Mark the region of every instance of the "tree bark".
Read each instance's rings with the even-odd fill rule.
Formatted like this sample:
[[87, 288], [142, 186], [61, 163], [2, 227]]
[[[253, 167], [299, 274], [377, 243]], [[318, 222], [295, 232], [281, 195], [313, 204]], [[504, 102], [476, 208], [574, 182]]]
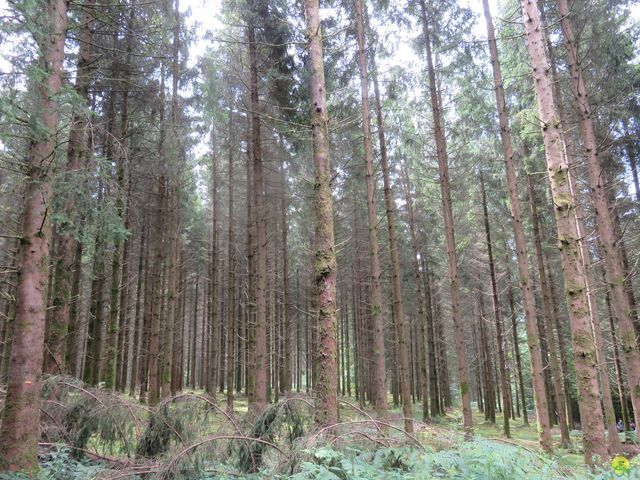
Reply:
[[227, 378], [226, 407], [228, 412], [233, 412], [234, 394], [234, 386], [233, 377], [235, 365], [234, 331], [235, 315], [235, 289], [236, 247], [234, 219], [234, 154], [232, 145], [233, 121], [233, 105], [230, 105], [228, 119], [228, 134], [229, 138], [228, 147], [228, 237], [227, 306]]
[[562, 258], [566, 297], [571, 328], [583, 432], [585, 462], [590, 465], [596, 464], [608, 457], [604, 437], [603, 418], [600, 406], [596, 366], [596, 351], [591, 331], [585, 278], [581, 265], [579, 251], [579, 239], [573, 216], [575, 208], [575, 202], [569, 188], [567, 175], [568, 165], [563, 154], [560, 130], [553, 93], [552, 83], [549, 77], [547, 57], [540, 14], [536, 2], [532, 0], [521, 0], [521, 5], [538, 106], [538, 113], [545, 149], [549, 178], [551, 185], [559, 243]]
[[547, 335], [547, 344], [549, 351], [551, 373], [555, 398], [559, 426], [561, 434], [561, 448], [568, 448], [570, 441], [568, 425], [566, 419], [565, 399], [562, 381], [562, 375], [558, 358], [558, 351], [556, 342], [554, 336], [554, 321], [552, 315], [552, 310], [549, 297], [549, 291], [547, 283], [546, 267], [542, 250], [542, 239], [538, 220], [536, 194], [531, 175], [527, 176], [528, 184], [528, 188], [535, 249], [538, 268], [543, 305], [543, 317], [545, 328]]
[[287, 196], [287, 183], [284, 156], [280, 166], [280, 177], [281, 191], [280, 206], [281, 228], [282, 278], [282, 286], [283, 292], [282, 296], [283, 336], [283, 345], [284, 353], [282, 361], [284, 362], [282, 389], [285, 393], [290, 392], [292, 388], [292, 341], [291, 312], [291, 306], [289, 280], [289, 261], [288, 254], [289, 250], [288, 237], [287, 207], [288, 203]]
[[384, 321], [382, 309], [382, 303], [381, 270], [379, 256], [379, 246], [377, 228], [378, 223], [376, 203], [376, 178], [374, 169], [373, 150], [371, 134], [367, 56], [365, 42], [365, 24], [362, 0], [355, 0], [354, 4], [358, 47], [358, 61], [360, 77], [361, 107], [364, 148], [365, 171], [367, 191], [368, 232], [370, 261], [371, 265], [371, 288], [372, 340], [372, 402], [379, 416], [384, 417], [387, 412], [385, 351], [384, 336]]
[[[56, 224], [57, 242], [57, 254], [54, 265], [55, 291], [53, 295], [52, 310], [47, 320], [47, 352], [45, 359], [44, 372], [51, 374], [63, 373], [67, 370], [64, 355], [65, 338], [70, 324], [70, 305], [73, 300], [72, 294], [74, 271], [74, 252], [76, 248], [75, 229], [77, 225], [71, 220], [78, 201], [77, 195], [67, 194], [64, 204], [65, 221]], [[92, 64], [93, 16], [96, 0], [85, 0], [82, 6], [82, 20], [78, 35], [79, 47], [74, 90], [83, 107], [89, 104], [89, 86], [94, 68]], [[80, 169], [82, 159], [84, 155], [86, 120], [81, 108], [74, 108], [67, 149], [67, 165], [64, 173], [67, 182], [73, 182], [73, 178]]]
[[315, 410], [315, 420], [317, 424], [326, 425], [335, 423], [338, 417], [337, 398], [337, 380], [336, 357], [337, 351], [336, 332], [337, 328], [336, 313], [336, 257], [333, 224], [333, 209], [329, 152], [328, 117], [325, 85], [319, 0], [305, 0], [306, 34], [308, 42], [309, 67], [309, 86], [312, 106], [311, 111], [311, 121], [313, 136], [313, 151], [315, 171], [314, 197], [315, 213], [315, 266], [314, 271], [318, 313], [318, 368], [316, 388], [317, 402]]
[[[219, 291], [218, 277], [220, 268], [218, 235], [219, 225], [218, 176], [217, 159], [214, 150], [213, 132], [212, 134], [211, 157], [211, 173], [212, 229], [210, 253], [210, 266], [209, 277], [210, 289], [207, 296], [207, 302], [209, 306], [209, 311], [207, 317], [210, 321], [207, 339], [208, 347], [203, 349], [203, 354], [209, 358], [206, 364], [209, 370], [205, 375], [204, 387], [208, 395], [215, 399], [216, 395], [216, 375], [219, 371], [220, 376], [218, 380], [223, 381], [224, 369], [219, 366], [224, 363], [224, 358], [218, 347], [218, 342], [225, 342], [223, 334], [222, 324], [219, 320], [218, 309]], [[206, 340], [203, 336], [203, 346]]]
[[473, 433], [473, 423], [470, 398], [470, 390], [464, 331], [464, 325], [460, 310], [460, 298], [458, 272], [455, 243], [454, 225], [452, 209], [446, 140], [441, 112], [440, 101], [437, 90], [436, 78], [431, 49], [431, 41], [426, 9], [425, 0], [420, 0], [423, 34], [425, 44], [434, 132], [437, 148], [437, 152], [446, 243], [450, 282], [450, 291], [452, 315], [454, 326], [454, 342], [458, 366], [458, 377], [460, 388], [464, 427], [466, 436], [470, 437]]
[[487, 29], [497, 107], [498, 111], [501, 137], [514, 234], [516, 246], [517, 261], [525, 315], [525, 325], [527, 333], [527, 340], [530, 352], [534, 398], [537, 413], [539, 441], [543, 450], [548, 452], [552, 450], [548, 409], [544, 379], [541, 347], [536, 315], [536, 306], [530, 276], [526, 241], [524, 232], [514, 159], [503, 81], [493, 23], [489, 7], [488, 0], [483, 0], [483, 6]]
[[631, 313], [631, 308], [624, 283], [626, 275], [620, 252], [617, 248], [615, 231], [610, 211], [610, 206], [604, 186], [605, 176], [603, 175], [591, 106], [582, 68], [580, 64], [567, 0], [557, 0], [561, 26], [565, 39], [565, 48], [570, 74], [572, 90], [578, 105], [580, 131], [587, 165], [591, 197], [596, 213], [596, 226], [603, 253], [606, 280], [613, 297], [612, 305], [619, 325], [619, 333], [631, 394], [631, 399], [634, 409], [636, 424], [640, 421], [640, 356]]
[[144, 306], [146, 301], [143, 288], [143, 279], [146, 278], [146, 260], [148, 256], [149, 247], [149, 243], [146, 239], [147, 232], [149, 228], [147, 222], [148, 213], [145, 211], [141, 228], [137, 275], [136, 298], [136, 303], [135, 312], [130, 327], [133, 333], [131, 372], [129, 383], [129, 395], [134, 396], [137, 382], [138, 382], [138, 368], [140, 368], [139, 359], [140, 355], [139, 350], [143, 320], [142, 316], [145, 310]]
[[511, 274], [508, 265], [510, 265], [512, 258], [507, 245], [507, 260], [506, 258], [507, 270], [508, 294], [509, 310], [511, 322], [515, 357], [520, 397], [522, 408], [523, 421], [525, 426], [529, 426], [526, 398], [524, 388], [522, 362], [519, 344], [519, 340], [513, 288], [511, 284]]
[[418, 340], [419, 356], [419, 379], [421, 388], [423, 408], [423, 421], [426, 422], [429, 417], [429, 400], [430, 396], [429, 385], [429, 373], [428, 369], [430, 358], [427, 348], [427, 344], [426, 339], [428, 334], [431, 340], [433, 339], [431, 329], [427, 332], [425, 326], [426, 320], [423, 295], [422, 290], [422, 283], [419, 256], [421, 258], [418, 239], [416, 232], [410, 184], [406, 168], [402, 168], [402, 172], [405, 194], [405, 204], [408, 218], [413, 257], [414, 282], [416, 293], [418, 319], [418, 326], [419, 336]]
[[57, 96], [62, 87], [62, 68], [67, 22], [67, 3], [62, 0], [49, 0], [46, 4], [47, 30], [36, 34], [42, 80], [35, 85], [35, 110], [32, 115], [32, 124], [38, 123], [39, 130], [32, 133], [27, 152], [27, 179], [24, 192], [22, 220], [22, 235], [18, 256], [18, 274], [16, 294], [16, 312], [5, 402], [0, 433], [0, 470], [34, 472], [38, 465], [37, 455], [39, 436], [40, 402], [40, 381], [43, 364], [47, 278], [49, 243], [51, 235], [51, 225], [47, 210], [52, 191], [52, 178], [50, 169], [54, 163], [58, 114]]
[[489, 340], [490, 332], [486, 332], [489, 328], [488, 323], [485, 317], [484, 304], [483, 298], [484, 292], [480, 291], [478, 301], [479, 311], [478, 319], [480, 338], [480, 344], [481, 350], [480, 355], [482, 370], [484, 381], [484, 408], [485, 420], [495, 424], [496, 420], [496, 397], [493, 373], [493, 360]]
[[[254, 358], [255, 362], [253, 374], [255, 379], [253, 400], [248, 408], [252, 415], [259, 415], [266, 408], [268, 381], [267, 372], [268, 368], [267, 345], [267, 290], [267, 245], [265, 199], [263, 173], [259, 107], [257, 42], [255, 32], [255, 28], [250, 21], [247, 31], [249, 47], [250, 92], [251, 106], [251, 146], [253, 165], [253, 193], [255, 212], [254, 216], [256, 237], [255, 254], [255, 322], [254, 326], [255, 346]], [[257, 0], [252, 0], [253, 11], [257, 11]]]
[[483, 206], [484, 225], [485, 229], [487, 249], [489, 264], [489, 269], [492, 293], [492, 299], [496, 329], [496, 338], [498, 354], [499, 374], [500, 389], [502, 394], [503, 414], [503, 427], [505, 436], [510, 439], [510, 430], [509, 419], [510, 415], [509, 406], [509, 387], [507, 379], [507, 370], [502, 319], [500, 311], [500, 307], [495, 270], [488, 212], [486, 194], [482, 172], [480, 177]]
[[[390, 167], [388, 158], [380, 91], [378, 83], [377, 71], [374, 55], [373, 74], [376, 113], [381, 161], [383, 176], [384, 194], [389, 238], [392, 273], [392, 285], [394, 304], [394, 316], [400, 371], [400, 386], [402, 394], [404, 423], [405, 431], [413, 433], [413, 411], [410, 393], [409, 333], [404, 312], [404, 304], [402, 296], [400, 262], [398, 255], [398, 245], [393, 194], [389, 171]], [[356, 12], [359, 4], [362, 0], [356, 0]], [[362, 18], [367, 14], [361, 11]]]

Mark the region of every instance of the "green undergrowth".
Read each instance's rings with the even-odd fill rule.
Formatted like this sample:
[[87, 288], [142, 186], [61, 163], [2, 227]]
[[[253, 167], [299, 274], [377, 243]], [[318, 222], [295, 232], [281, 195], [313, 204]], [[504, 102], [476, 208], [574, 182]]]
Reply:
[[[474, 416], [475, 438], [469, 442], [464, 439], [459, 411], [454, 410], [427, 423], [416, 421], [414, 434], [404, 434], [400, 410], [392, 409], [384, 422], [376, 420], [371, 412], [348, 398], [340, 398], [339, 423], [331, 428], [318, 428], [313, 421], [313, 400], [306, 395], [290, 395], [271, 405], [259, 417], [249, 418], [246, 398], [238, 395], [232, 412], [200, 391], [186, 391], [151, 409], [128, 396], [90, 387], [68, 377], [50, 377], [43, 386], [42, 442], [39, 449], [41, 468], [37, 479], [201, 479], [234, 479], [362, 480], [451, 478], [456, 479], [564, 479], [607, 480], [615, 477], [609, 466], [594, 474], [585, 467], [579, 449], [580, 438], [575, 438], [573, 450], [559, 450], [552, 456], [542, 454], [538, 448], [535, 428], [514, 420], [511, 426], [512, 438], [505, 439], [500, 424], [487, 423], [479, 413]], [[622, 478], [640, 479], [640, 465], [633, 460], [630, 472]], [[0, 473], [0, 480], [11, 480], [25, 477]], [[421, 412], [416, 405], [416, 420]]]
[[[629, 473], [623, 476], [615, 476], [608, 467], [597, 473], [580, 472], [563, 463], [562, 458], [550, 458], [510, 445], [506, 445], [480, 438], [470, 441], [461, 441], [444, 450], [437, 450], [425, 445], [421, 448], [409, 446], [365, 448], [361, 445], [336, 448], [326, 444], [298, 452], [304, 459], [291, 472], [282, 472], [278, 463], [272, 461], [253, 473], [247, 473], [237, 466], [219, 461], [204, 461], [166, 473], [156, 471], [143, 475], [116, 469], [106, 463], [77, 460], [69, 449], [62, 448], [52, 451], [42, 458], [42, 469], [36, 478], [62, 480], [124, 478], [135, 480], [147, 478], [167, 478], [200, 480], [244, 478], [257, 480], [276, 479], [310, 480], [413, 480], [434, 478], [453, 479], [484, 479], [507, 480], [563, 479], [607, 480], [615, 478], [640, 479], [640, 464], [633, 462]], [[0, 474], [0, 480], [15, 480], [27, 478], [18, 474]]]

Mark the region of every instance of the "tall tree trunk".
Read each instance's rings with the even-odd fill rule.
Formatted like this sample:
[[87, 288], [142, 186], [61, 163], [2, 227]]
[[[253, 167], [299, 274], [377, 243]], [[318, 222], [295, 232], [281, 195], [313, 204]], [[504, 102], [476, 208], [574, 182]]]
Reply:
[[[254, 214], [256, 238], [255, 261], [255, 322], [254, 331], [255, 339], [254, 366], [255, 386], [254, 397], [249, 407], [250, 412], [254, 415], [259, 415], [266, 408], [268, 381], [267, 372], [268, 368], [267, 345], [267, 294], [266, 290], [267, 282], [267, 245], [265, 199], [263, 173], [259, 107], [257, 43], [254, 26], [250, 23], [247, 29], [249, 48], [250, 91], [251, 103], [251, 144], [253, 164], [253, 190], [255, 210]], [[257, 11], [257, 0], [252, 0], [253, 10]]]
[[547, 338], [547, 344], [549, 351], [551, 373], [559, 426], [561, 434], [561, 448], [568, 448], [570, 441], [568, 425], [566, 419], [565, 399], [561, 373], [556, 342], [554, 336], [554, 323], [547, 282], [546, 268], [542, 248], [542, 239], [538, 220], [536, 194], [531, 175], [527, 177], [533, 233], [540, 283], [543, 305], [543, 317]]
[[234, 370], [235, 366], [234, 331], [235, 316], [236, 312], [235, 307], [236, 303], [235, 292], [236, 244], [234, 226], [234, 159], [232, 142], [233, 124], [233, 104], [229, 106], [228, 128], [228, 134], [229, 138], [228, 145], [228, 261], [227, 284], [227, 334], [226, 338], [227, 344], [227, 376], [226, 407], [229, 413], [233, 411], [234, 393]]
[[[418, 239], [416, 232], [410, 184], [406, 168], [402, 168], [402, 172], [405, 194], [405, 204], [409, 226], [413, 257], [414, 283], [416, 292], [418, 329], [419, 335], [418, 342], [419, 354], [419, 379], [421, 388], [423, 408], [423, 421], [426, 422], [429, 417], [429, 376], [428, 372], [429, 358], [426, 341], [427, 335], [425, 327], [426, 319], [424, 308], [424, 301], [422, 291], [422, 283], [419, 257], [421, 257]], [[427, 333], [432, 339], [432, 330]], [[374, 87], [377, 83], [377, 78], [374, 84]]]
[[198, 316], [199, 294], [199, 286], [200, 278], [198, 271], [195, 281], [195, 289], [193, 297], [191, 312], [190, 332], [189, 351], [188, 383], [191, 388], [195, 388], [196, 384], [196, 344], [197, 330]]
[[[220, 381], [224, 380], [223, 375], [224, 369], [219, 367], [217, 359], [224, 363], [224, 357], [218, 355], [218, 342], [224, 342], [222, 327], [218, 314], [219, 292], [218, 276], [220, 272], [219, 249], [218, 233], [219, 227], [218, 175], [217, 160], [213, 143], [213, 132], [212, 134], [211, 170], [212, 180], [212, 230], [210, 255], [211, 261], [209, 277], [210, 288], [207, 300], [209, 307], [208, 317], [210, 321], [208, 340], [208, 348], [203, 350], [203, 356], [206, 351], [209, 358], [207, 363], [209, 371], [206, 377], [205, 388], [208, 394], [215, 399], [216, 393], [216, 373], [220, 374]], [[228, 330], [227, 335], [232, 335], [232, 328], [230, 334]]]
[[478, 320], [479, 326], [481, 349], [482, 368], [485, 388], [485, 420], [495, 424], [496, 420], [496, 399], [495, 384], [493, 376], [493, 363], [492, 354], [489, 337], [491, 336], [490, 328], [485, 316], [484, 302], [483, 297], [485, 292], [479, 292], [478, 300], [479, 312]]
[[[70, 324], [70, 305], [73, 300], [72, 293], [74, 274], [74, 253], [76, 246], [74, 221], [56, 224], [57, 242], [57, 253], [54, 265], [55, 288], [52, 309], [47, 320], [47, 353], [45, 357], [44, 371], [51, 374], [62, 373], [66, 370], [64, 355], [65, 338]], [[93, 12], [96, 0], [85, 0], [82, 6], [82, 21], [78, 34], [79, 47], [74, 90], [80, 102], [85, 106], [89, 104], [89, 86], [94, 68], [92, 62], [93, 24]], [[73, 178], [80, 169], [82, 159], [84, 155], [86, 122], [85, 115], [81, 108], [76, 108], [73, 112], [67, 150], [67, 163], [64, 175], [67, 182], [73, 182]], [[78, 200], [77, 195], [67, 194], [63, 208], [66, 215], [73, 216]], [[76, 267], [81, 267], [79, 262]]]
[[[130, 251], [133, 247], [131, 239], [127, 237], [124, 242], [122, 265], [122, 280], [124, 284], [120, 292], [120, 300], [118, 336], [118, 356], [116, 364], [116, 390], [124, 392], [128, 368], [129, 337], [130, 339], [129, 310], [130, 287], [129, 274], [129, 259]], [[130, 98], [129, 85], [132, 73], [133, 32], [136, 9], [134, 7], [137, 0], [133, 0], [129, 12], [126, 23], [125, 43], [127, 52], [121, 84], [123, 92], [121, 119], [121, 136], [123, 143], [129, 136], [129, 102]], [[129, 163], [127, 171], [126, 194], [124, 201], [125, 230], [129, 231], [131, 227], [132, 210], [130, 206], [131, 200], [132, 178], [132, 168]]]
[[[152, 267], [150, 267], [154, 250], [152, 250], [152, 242], [148, 240], [145, 249], [145, 261], [144, 270], [145, 274], [144, 283], [144, 307], [142, 310], [142, 315], [139, 334], [140, 338], [140, 356], [138, 368], [138, 376], [137, 381], [140, 386], [140, 401], [142, 402], [147, 391], [148, 379], [149, 351], [151, 316], [151, 311], [153, 286]], [[154, 217], [151, 214], [153, 207], [148, 208], [147, 236], [151, 234], [151, 226]]]
[[425, 295], [425, 314], [426, 330], [428, 353], [428, 375], [431, 410], [431, 416], [436, 417], [445, 413], [441, 402], [440, 395], [439, 379], [445, 372], [439, 372], [437, 367], [438, 349], [438, 341], [436, 328], [432, 305], [432, 294], [431, 283], [428, 264], [424, 256], [421, 256], [422, 274], [422, 278]]
[[[123, 253], [126, 246], [121, 239], [115, 239], [113, 247], [110, 290], [109, 311], [109, 317], [106, 332], [107, 336], [106, 341], [105, 362], [106, 374], [104, 378], [105, 384], [105, 388], [112, 389], [115, 387], [115, 378], [116, 374], [115, 370], [117, 357], [117, 344], [119, 325], [119, 309], [120, 291], [122, 287], [122, 275]], [[125, 207], [123, 195], [125, 176], [125, 168], [123, 155], [118, 152], [116, 163], [116, 181], [118, 193], [116, 195], [116, 214], [119, 221], [123, 220]]]
[[420, 0], [423, 33], [426, 53], [434, 133], [436, 140], [445, 234], [450, 282], [450, 297], [454, 330], [454, 342], [458, 366], [458, 377], [460, 388], [465, 435], [469, 438], [473, 432], [473, 424], [470, 397], [470, 390], [464, 331], [464, 324], [461, 316], [458, 271], [455, 242], [454, 225], [452, 209], [446, 141], [442, 116], [431, 49], [431, 34], [427, 19], [425, 0]]
[[533, 384], [534, 398], [537, 414], [539, 441], [543, 450], [548, 452], [552, 450], [548, 409], [543, 371], [542, 355], [536, 315], [536, 305], [530, 276], [526, 241], [524, 232], [514, 159], [504, 88], [492, 18], [489, 7], [488, 0], [483, 0], [483, 6], [487, 29], [497, 107], [498, 111], [503, 152], [516, 249], [518, 269], [523, 300], [528, 347], [531, 353], [530, 358]]
[[0, 434], [0, 470], [34, 472], [37, 468], [37, 451], [39, 436], [40, 402], [40, 380], [43, 364], [47, 277], [49, 244], [51, 233], [50, 217], [47, 218], [48, 203], [51, 197], [52, 183], [50, 169], [54, 163], [58, 114], [56, 99], [62, 84], [62, 67], [67, 24], [67, 3], [62, 0], [49, 0], [46, 4], [46, 31], [37, 33], [41, 79], [36, 85], [34, 95], [36, 100], [32, 123], [39, 125], [38, 131], [32, 133], [27, 155], [27, 179], [24, 192], [22, 220], [22, 235], [18, 257], [19, 272], [16, 291], [16, 312], [6, 394]]
[[69, 309], [69, 325], [67, 334], [66, 357], [67, 372], [75, 377], [81, 377], [82, 367], [82, 351], [84, 324], [80, 317], [81, 295], [81, 291], [83, 275], [83, 265], [82, 258], [84, 250], [84, 244], [79, 241], [74, 241], [74, 257], [72, 265], [73, 273], [71, 296], [71, 303]]
[[[603, 397], [603, 403], [605, 407], [605, 420], [610, 433], [617, 432], [614, 415], [609, 413], [607, 405], [611, 405], [611, 393], [604, 390], [604, 385], [608, 383], [608, 373], [606, 374], [607, 378], [602, 379], [602, 370], [606, 371], [606, 366], [601, 361], [604, 357], [597, 332], [601, 330], [594, 282], [588, 243], [583, 224], [585, 216], [581, 202], [577, 201], [575, 207], [575, 212], [574, 216], [577, 230], [580, 241], [580, 252], [582, 264], [585, 272], [588, 306], [595, 343]], [[570, 190], [575, 199], [579, 197], [576, 176], [572, 169], [576, 164], [572, 154], [573, 150], [572, 142], [567, 129], [567, 122], [561, 88], [561, 82], [557, 70], [557, 64], [555, 56], [555, 49], [548, 34], [544, 36], [549, 57], [551, 78], [553, 83], [553, 93], [556, 104], [559, 119], [562, 127], [561, 132], [565, 158], [569, 167], [567, 173]], [[619, 449], [618, 434], [609, 436], [609, 442], [615, 451]], [[540, 8], [542, 21], [545, 22], [545, 9]], [[567, 401], [567, 411], [571, 410], [571, 403]], [[553, 285], [551, 285], [552, 298], [555, 297]], [[569, 391], [566, 385], [565, 380], [565, 392]]]
[[246, 181], [247, 227], [246, 249], [247, 263], [247, 275], [248, 279], [246, 303], [247, 321], [247, 330], [246, 334], [247, 338], [246, 346], [247, 356], [245, 377], [246, 383], [246, 390], [249, 404], [254, 403], [255, 391], [255, 276], [255, 211], [254, 207], [255, 197], [255, 192], [253, 188], [253, 175], [251, 145], [250, 134], [247, 143]]
[[[118, 328], [117, 347], [115, 389], [122, 392], [125, 386], [128, 367], [129, 327], [128, 323], [129, 319], [129, 305], [130, 289], [131, 283], [129, 277], [129, 258], [132, 247], [132, 239], [128, 237], [124, 242], [123, 248], [122, 265], [122, 283], [119, 294], [120, 293], [118, 319]], [[131, 227], [131, 214], [129, 206], [129, 201], [131, 192], [130, 185], [130, 175], [129, 175], [127, 192], [125, 202], [126, 208], [124, 229], [129, 231]]]
[[167, 234], [169, 238], [165, 246], [167, 263], [166, 267], [167, 273], [167, 291], [166, 308], [164, 317], [163, 344], [163, 351], [160, 384], [160, 398], [167, 398], [171, 393], [172, 376], [174, 355], [173, 354], [175, 330], [175, 320], [178, 304], [178, 286], [180, 239], [180, 219], [179, 206], [180, 196], [177, 178], [172, 178], [168, 199], [169, 207], [168, 218], [169, 222]]
[[165, 244], [166, 208], [170, 191], [170, 182], [167, 178], [167, 171], [165, 145], [166, 130], [165, 119], [165, 74], [164, 65], [161, 65], [161, 71], [159, 107], [159, 122], [158, 157], [160, 163], [159, 167], [161, 172], [158, 182], [156, 198], [156, 207], [153, 262], [151, 276], [151, 299], [149, 323], [148, 356], [147, 367], [148, 401], [149, 405], [154, 406], [158, 403], [160, 395], [160, 379], [159, 375], [160, 357], [160, 340], [162, 317], [161, 307], [163, 303], [163, 269], [165, 257], [164, 242]]
[[284, 156], [283, 156], [280, 167], [280, 176], [281, 190], [280, 207], [282, 246], [281, 244], [282, 262], [282, 283], [283, 293], [282, 299], [283, 333], [283, 347], [284, 351], [283, 359], [284, 367], [283, 371], [284, 381], [281, 386], [284, 392], [290, 392], [292, 387], [292, 359], [291, 355], [292, 343], [291, 311], [290, 298], [289, 275], [289, 262], [288, 253], [289, 249], [288, 240], [287, 205], [287, 186]]
[[337, 398], [337, 378], [336, 355], [337, 351], [336, 288], [336, 257], [333, 224], [333, 209], [329, 152], [328, 117], [325, 87], [319, 0], [305, 0], [306, 34], [308, 40], [310, 100], [312, 104], [311, 113], [315, 175], [314, 195], [315, 211], [315, 266], [314, 273], [318, 313], [318, 370], [316, 388], [317, 402], [315, 410], [315, 422], [322, 425], [335, 423], [338, 417]]
[[[383, 180], [386, 211], [390, 249], [392, 273], [392, 281], [394, 305], [394, 318], [396, 330], [396, 341], [398, 345], [398, 352], [400, 368], [400, 384], [403, 400], [404, 427], [407, 432], [413, 432], [413, 414], [412, 403], [409, 397], [410, 389], [409, 340], [409, 334], [404, 313], [404, 305], [401, 286], [402, 282], [398, 252], [398, 245], [393, 194], [389, 171], [390, 167], [388, 158], [381, 98], [374, 55], [373, 69], [374, 69], [373, 77], [376, 113]], [[356, 12], [359, 4], [362, 0], [356, 0]], [[361, 11], [359, 16], [363, 17], [367, 13]]]
[[[102, 346], [104, 315], [104, 310], [103, 306], [104, 300], [105, 273], [104, 244], [102, 226], [98, 226], [94, 245], [93, 264], [91, 290], [91, 303], [89, 311], [89, 321], [87, 329], [87, 336], [85, 357], [84, 382], [93, 385], [97, 385], [99, 381], [99, 371], [102, 355]], [[103, 190], [101, 185], [98, 185], [98, 200], [101, 201], [103, 197]]]
[[508, 265], [510, 265], [512, 257], [507, 245], [507, 260], [506, 258], [507, 272], [508, 294], [509, 311], [511, 322], [513, 340], [520, 398], [522, 409], [523, 421], [525, 426], [529, 426], [526, 397], [524, 387], [522, 362], [519, 344], [519, 338], [517, 326], [517, 318], [515, 308], [514, 292], [511, 282], [511, 274]]
[[559, 243], [562, 258], [566, 298], [568, 307], [579, 393], [579, 404], [582, 420], [585, 460], [590, 466], [608, 457], [604, 437], [603, 418], [599, 400], [596, 364], [596, 351], [591, 330], [586, 291], [586, 283], [580, 260], [579, 249], [579, 239], [573, 216], [575, 208], [575, 202], [569, 188], [567, 175], [568, 165], [562, 151], [562, 141], [553, 93], [553, 89], [548, 70], [548, 62], [543, 33], [543, 27], [536, 2], [532, 0], [520, 0], [532, 69], [549, 178], [551, 185]]
[[141, 315], [144, 315], [146, 300], [143, 289], [143, 281], [146, 277], [146, 267], [149, 249], [149, 243], [146, 239], [147, 232], [149, 228], [147, 220], [148, 216], [147, 209], [145, 211], [141, 227], [137, 275], [136, 298], [136, 304], [134, 316], [130, 326], [133, 336], [132, 351], [131, 374], [129, 382], [129, 395], [134, 396], [136, 385], [138, 381], [138, 368], [140, 368], [139, 359], [139, 348], [142, 329], [143, 319]]
[[[167, 398], [171, 393], [173, 366], [173, 354], [175, 330], [175, 317], [177, 312], [180, 239], [180, 174], [179, 167], [175, 164], [170, 167], [168, 207], [168, 236], [165, 248], [167, 279], [167, 299], [164, 319], [163, 352], [160, 383], [160, 398]], [[181, 142], [179, 100], [178, 94], [180, 51], [180, 25], [179, 0], [174, 0], [172, 60], [171, 69], [172, 82], [171, 105], [171, 131], [173, 151], [171, 157], [176, 163], [182, 156], [182, 150], [183, 146]]]
[[631, 399], [634, 409], [636, 424], [640, 424], [640, 354], [631, 315], [631, 308], [624, 283], [625, 271], [620, 253], [616, 246], [616, 235], [610, 211], [610, 206], [604, 186], [605, 177], [602, 171], [599, 149], [589, 97], [583, 71], [578, 59], [578, 54], [567, 0], [557, 0], [561, 26], [564, 33], [567, 61], [571, 75], [571, 85], [578, 107], [580, 131], [586, 159], [591, 197], [596, 213], [596, 226], [603, 253], [606, 280], [614, 298], [612, 304], [619, 326], [619, 333], [631, 394]]
[[372, 387], [372, 402], [379, 416], [384, 417], [387, 412], [385, 351], [384, 336], [384, 321], [382, 309], [382, 300], [381, 271], [379, 256], [379, 246], [377, 229], [378, 223], [376, 204], [376, 178], [374, 169], [373, 148], [371, 135], [369, 94], [367, 56], [365, 42], [365, 24], [362, 0], [355, 0], [355, 14], [358, 48], [358, 61], [360, 76], [361, 106], [367, 196], [368, 230], [371, 270], [371, 302], [372, 324], [372, 364], [371, 373], [373, 378]]
[[484, 225], [485, 229], [486, 239], [492, 295], [492, 300], [496, 330], [496, 336], [498, 359], [500, 388], [502, 396], [503, 412], [503, 423], [504, 433], [507, 438], [510, 438], [510, 430], [509, 419], [510, 415], [509, 406], [509, 393], [510, 388], [507, 379], [507, 369], [504, 342], [503, 328], [495, 270], [488, 212], [486, 194], [482, 172], [480, 177], [483, 206]]
[[184, 361], [183, 353], [184, 339], [184, 328], [185, 318], [184, 314], [185, 292], [185, 269], [183, 264], [183, 260], [185, 253], [181, 250], [178, 254], [178, 260], [177, 264], [178, 272], [178, 278], [176, 290], [176, 307], [173, 320], [174, 338], [172, 351], [173, 357], [172, 364], [171, 383], [170, 387], [172, 396], [182, 389], [182, 369]]
[[555, 327], [558, 337], [558, 343], [561, 369], [563, 381], [563, 386], [566, 403], [566, 414], [568, 425], [570, 429], [575, 429], [574, 422], [572, 392], [570, 387], [568, 361], [567, 356], [570, 352], [566, 345], [564, 322], [561, 322], [554, 278], [549, 268], [547, 283], [549, 288], [550, 300], [552, 306], [555, 323]]
[[616, 375], [616, 379], [618, 384], [618, 392], [624, 424], [624, 430], [626, 431], [630, 430], [631, 418], [627, 406], [628, 405], [625, 385], [620, 358], [619, 347], [619, 339], [617, 338], [612, 308], [610, 298], [610, 293], [608, 290], [605, 295], [605, 299], [608, 313], [609, 325], [613, 347], [614, 347], [614, 362]]

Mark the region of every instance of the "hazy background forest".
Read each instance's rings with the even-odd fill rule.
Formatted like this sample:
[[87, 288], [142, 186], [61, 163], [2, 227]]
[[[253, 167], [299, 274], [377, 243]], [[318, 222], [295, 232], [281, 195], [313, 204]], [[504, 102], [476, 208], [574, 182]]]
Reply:
[[476, 478], [640, 478], [636, 425], [640, 425], [640, 326], [638, 268], [640, 245], [640, 3], [632, 0], [326, 0], [0, 0], [0, 478], [295, 478], [299, 479]]

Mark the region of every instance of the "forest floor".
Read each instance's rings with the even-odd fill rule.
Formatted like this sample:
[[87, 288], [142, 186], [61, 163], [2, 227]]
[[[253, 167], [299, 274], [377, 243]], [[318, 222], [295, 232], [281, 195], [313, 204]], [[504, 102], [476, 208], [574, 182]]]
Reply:
[[[43, 388], [41, 462], [43, 468], [38, 478], [67, 480], [84, 479], [212, 479], [373, 480], [402, 480], [435, 478], [520, 480], [535, 479], [585, 479], [640, 478], [640, 460], [631, 458], [631, 469], [622, 477], [615, 476], [608, 464], [595, 474], [586, 468], [581, 454], [579, 432], [572, 432], [573, 450], [557, 449], [553, 456], [543, 454], [538, 446], [535, 426], [525, 426], [520, 418], [511, 422], [512, 438], [505, 438], [499, 425], [483, 421], [485, 416], [474, 408], [474, 440], [465, 442], [461, 413], [453, 408], [444, 416], [426, 423], [421, 422], [421, 405], [414, 406], [415, 434], [403, 433], [401, 409], [392, 407], [386, 420], [379, 421], [368, 408], [361, 408], [353, 398], [340, 397], [340, 422], [330, 429], [318, 429], [313, 423], [313, 406], [310, 396], [295, 394], [269, 406], [265, 413], [251, 422], [247, 421], [247, 398], [240, 395], [235, 397], [233, 415], [226, 411], [222, 394], [215, 403], [200, 390], [185, 391], [152, 410], [130, 396], [88, 387], [69, 377], [51, 377]], [[11, 480], [22, 477], [0, 473], [0, 480]], [[559, 446], [559, 432], [553, 431], [554, 442]]]

